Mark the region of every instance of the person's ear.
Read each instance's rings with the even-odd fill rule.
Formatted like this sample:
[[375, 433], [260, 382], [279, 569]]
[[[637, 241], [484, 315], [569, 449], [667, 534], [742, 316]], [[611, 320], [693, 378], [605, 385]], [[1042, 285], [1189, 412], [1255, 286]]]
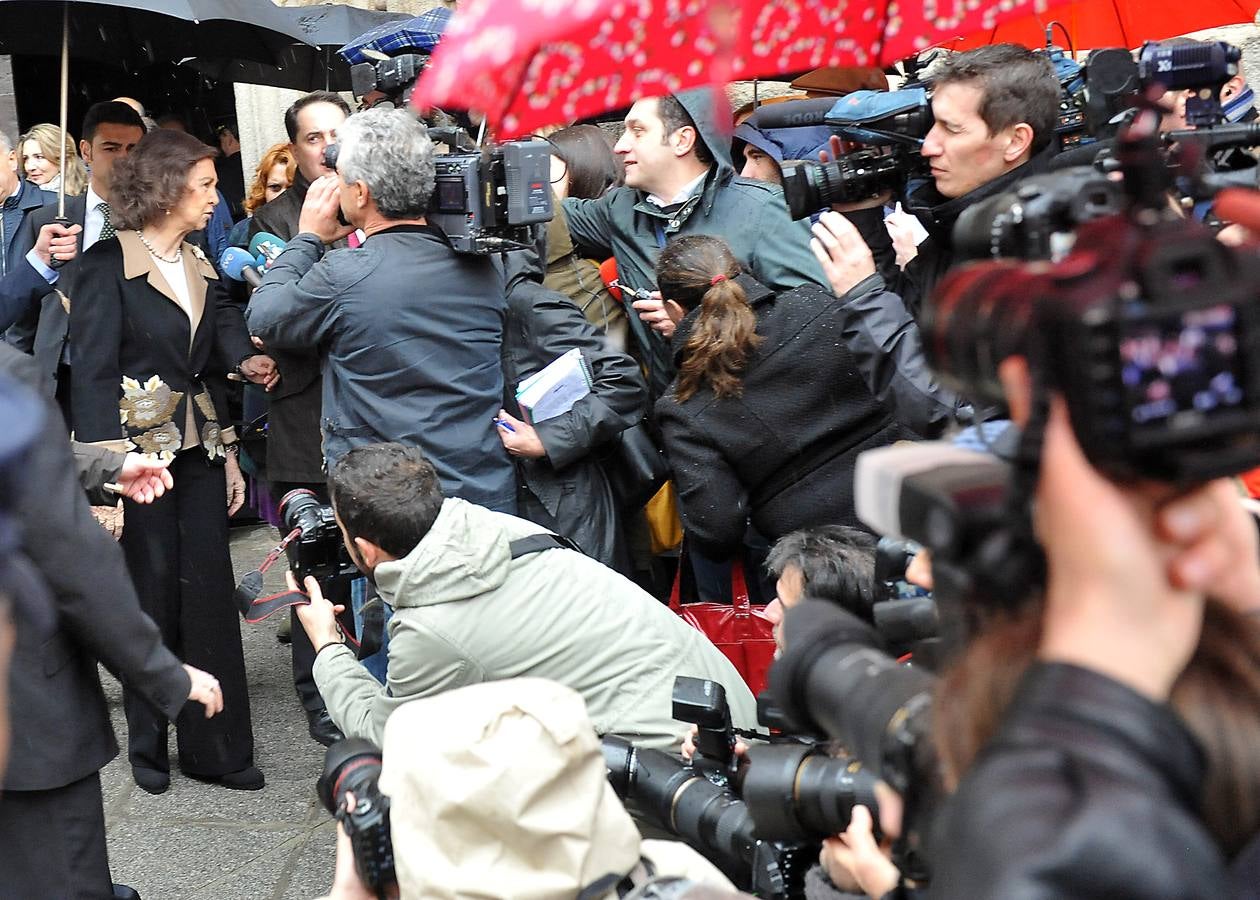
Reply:
[[1223, 87], [1220, 94], [1220, 99], [1224, 100], [1240, 92], [1245, 84], [1245, 80], [1243, 75], [1239, 74], [1230, 79]]
[[672, 321], [676, 324], [682, 320], [685, 316], [687, 311], [678, 303], [672, 300], [663, 300], [663, 308]]
[[365, 566], [370, 570], [374, 569], [380, 563], [392, 558], [376, 544], [362, 537], [356, 537], [353, 542]]
[[694, 149], [698, 138], [697, 129], [691, 126], [684, 126], [675, 131], [670, 137], [670, 144], [677, 157], [685, 156]]
[[1026, 358], [1019, 356], [1012, 356], [1000, 363], [998, 369], [998, 376], [1003, 387], [1011, 420], [1021, 428], [1027, 423], [1031, 411], [1032, 395], [1032, 382]]
[[92, 159], [91, 145], [89, 141], [80, 139], [79, 146], [80, 155], [87, 165], [91, 165]]
[[1003, 152], [1003, 158], [1008, 163], [1016, 162], [1025, 152], [1030, 152], [1033, 138], [1033, 129], [1029, 124], [1020, 122], [1013, 126], [1009, 130], [1008, 142]]

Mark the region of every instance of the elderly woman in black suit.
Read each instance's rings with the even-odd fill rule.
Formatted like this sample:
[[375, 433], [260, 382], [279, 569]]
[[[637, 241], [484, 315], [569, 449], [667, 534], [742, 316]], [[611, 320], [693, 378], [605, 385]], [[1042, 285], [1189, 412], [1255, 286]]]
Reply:
[[[237, 789], [260, 789], [265, 779], [253, 763], [253, 736], [228, 542], [228, 517], [243, 503], [244, 485], [236, 460], [235, 433], [226, 424], [224, 377], [231, 369], [269, 388], [278, 377], [273, 361], [253, 348], [240, 310], [230, 304], [213, 267], [184, 237], [207, 224], [217, 200], [214, 149], [185, 134], [163, 129], [147, 135], [115, 170], [112, 216], [118, 239], [98, 241], [81, 260], [79, 293], [71, 308], [70, 327], [75, 337], [72, 389], [72, 426], [78, 440], [104, 443], [169, 459], [175, 488], [149, 507], [128, 503], [121, 543], [144, 610], [158, 623], [165, 642], [176, 655], [220, 678], [225, 712], [209, 720], [188, 704], [176, 719], [180, 768], [186, 775]], [[136, 783], [151, 793], [163, 793], [169, 786], [167, 719], [128, 689], [123, 696], [129, 728], [129, 757]]]

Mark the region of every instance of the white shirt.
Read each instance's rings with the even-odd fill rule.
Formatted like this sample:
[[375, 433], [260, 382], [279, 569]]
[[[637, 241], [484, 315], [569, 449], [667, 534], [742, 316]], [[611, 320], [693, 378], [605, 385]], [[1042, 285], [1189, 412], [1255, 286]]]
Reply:
[[176, 262], [167, 262], [151, 255], [154, 264], [174, 293], [180, 306], [191, 319], [191, 302], [187, 274], [182, 257]]
[[83, 235], [82, 251], [86, 251], [99, 240], [104, 223], [103, 213], [96, 207], [105, 201], [96, 194], [90, 184], [85, 197], [86, 206]]
[[663, 207], [685, 202], [698, 192], [709, 172], [708, 169], [690, 182], [671, 200], [667, 201], [656, 195], [649, 195], [647, 199], [651, 202], [658, 206]]

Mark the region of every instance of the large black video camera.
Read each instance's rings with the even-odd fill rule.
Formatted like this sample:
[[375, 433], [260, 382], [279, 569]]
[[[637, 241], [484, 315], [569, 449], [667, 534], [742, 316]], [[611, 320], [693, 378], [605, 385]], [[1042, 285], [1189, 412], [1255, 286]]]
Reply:
[[356, 63], [350, 67], [351, 89], [355, 97], [361, 97], [376, 92], [384, 94], [386, 99], [377, 102], [372, 107], [404, 107], [409, 101], [412, 90], [418, 77], [428, 65], [429, 54], [406, 53], [375, 62]]
[[767, 118], [765, 127], [826, 123], [842, 139], [867, 145], [870, 149], [845, 154], [827, 164], [808, 162], [783, 167], [783, 188], [791, 216], [795, 219], [804, 218], [833, 204], [852, 203], [876, 197], [885, 192], [901, 189], [907, 178], [929, 175], [927, 163], [920, 155], [923, 141], [934, 122], [925, 89], [917, 87], [894, 92], [855, 91], [836, 101], [804, 101], [782, 105], [800, 108], [786, 114], [792, 118], [783, 121]]
[[[390, 827], [390, 800], [379, 788], [382, 761], [381, 750], [366, 739], [346, 738], [330, 746], [326, 752], [324, 770], [317, 782], [317, 793], [323, 805], [342, 825], [350, 840], [357, 872], [364, 885], [379, 898], [385, 898], [390, 887], [396, 883], [395, 865]], [[347, 809], [347, 792], [353, 793], [355, 800], [353, 812]]]
[[554, 214], [550, 179], [550, 144], [542, 140], [518, 140], [497, 145], [478, 151], [435, 156], [436, 180], [433, 200], [427, 220], [441, 228], [457, 251], [480, 254], [496, 253], [506, 250], [532, 247], [532, 226], [549, 221]]

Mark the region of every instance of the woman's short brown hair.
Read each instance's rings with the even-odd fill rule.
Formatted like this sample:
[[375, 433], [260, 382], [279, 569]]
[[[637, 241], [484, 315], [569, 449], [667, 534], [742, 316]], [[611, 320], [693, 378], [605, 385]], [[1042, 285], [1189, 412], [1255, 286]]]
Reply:
[[140, 229], [160, 218], [180, 201], [186, 188], [190, 171], [198, 161], [216, 157], [220, 152], [188, 134], [167, 129], [158, 129], [145, 135], [126, 158], [118, 162], [114, 169], [111, 202], [112, 223], [119, 229]]

